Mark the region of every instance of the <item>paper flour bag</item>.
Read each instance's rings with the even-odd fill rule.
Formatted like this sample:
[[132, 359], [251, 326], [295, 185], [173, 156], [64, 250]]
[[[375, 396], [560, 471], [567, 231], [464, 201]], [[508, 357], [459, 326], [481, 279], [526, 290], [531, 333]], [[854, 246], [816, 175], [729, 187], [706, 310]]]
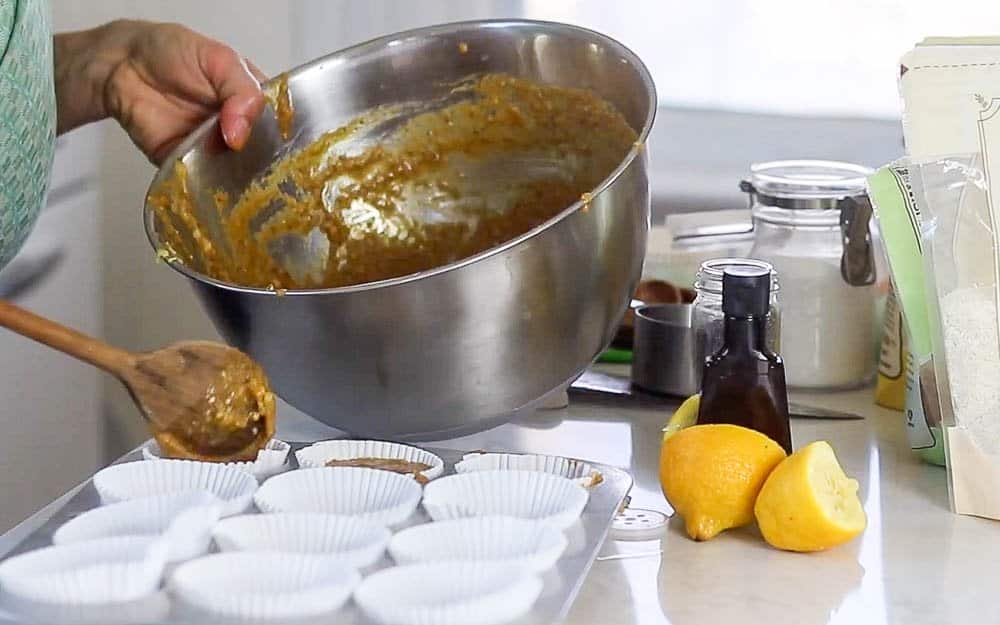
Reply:
[[927, 297], [937, 389], [942, 410], [952, 503], [955, 512], [1000, 519], [1000, 300], [1000, 159], [1000, 40], [990, 39], [929, 39], [903, 58], [900, 85], [904, 101], [904, 133], [911, 161], [909, 171], [914, 200], [923, 215], [921, 233], [924, 259], [927, 267]]

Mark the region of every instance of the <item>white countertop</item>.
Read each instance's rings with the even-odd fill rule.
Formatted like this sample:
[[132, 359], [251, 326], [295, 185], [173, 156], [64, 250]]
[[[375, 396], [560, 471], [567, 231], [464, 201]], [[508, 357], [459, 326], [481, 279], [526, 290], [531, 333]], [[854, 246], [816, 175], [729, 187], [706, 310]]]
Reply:
[[[829, 552], [808, 555], [781, 552], [766, 546], [753, 527], [729, 531], [705, 544], [687, 539], [680, 519], [673, 519], [661, 539], [637, 542], [607, 541], [566, 621], [574, 625], [804, 625], [828, 623], [856, 625], [895, 623], [918, 625], [1000, 623], [1000, 598], [995, 593], [993, 580], [1000, 554], [1000, 526], [992, 521], [955, 515], [948, 510], [945, 469], [921, 463], [907, 447], [901, 414], [875, 407], [869, 390], [793, 399], [806, 403], [865, 415], [864, 421], [793, 420], [793, 442], [798, 446], [822, 438], [832, 443], [846, 471], [859, 481], [870, 526], [858, 540]], [[549, 411], [472, 436], [429, 444], [458, 449], [488, 449], [552, 453], [585, 458], [626, 468], [635, 477], [631, 506], [671, 512], [660, 491], [657, 475], [660, 429], [671, 411], [669, 406], [655, 409], [623, 406], [621, 400], [573, 397], [569, 408]], [[279, 424], [279, 435], [288, 440], [312, 440], [336, 433], [316, 422], [285, 414]], [[0, 553], [6, 552], [61, 504], [57, 502], [0, 538]], [[621, 554], [635, 554], [625, 559], [600, 559]]]
[[[871, 388], [856, 392], [794, 397], [804, 403], [865, 415], [865, 420], [849, 421], [794, 419], [792, 434], [796, 447], [823, 438], [831, 443], [847, 473], [858, 479], [870, 526], [855, 542], [820, 554], [783, 553], [766, 546], [754, 527], [728, 531], [709, 542], [697, 543], [687, 538], [679, 519], [674, 519], [661, 539], [637, 542], [607, 541], [600, 556], [633, 553], [641, 557], [596, 561], [566, 622], [576, 625], [782, 625], [903, 623], [913, 625], [1000, 623], [1000, 598], [994, 589], [1000, 545], [1000, 523], [955, 515], [949, 512], [945, 469], [922, 463], [907, 447], [902, 414], [874, 406]], [[567, 409], [540, 412], [533, 417], [469, 437], [432, 444], [460, 449], [504, 449], [558, 454], [590, 459], [626, 468], [635, 478], [631, 506], [671, 512], [657, 483], [660, 430], [670, 410], [622, 407], [619, 402], [573, 396]], [[323, 427], [287, 422], [284, 432], [291, 440], [323, 435]]]

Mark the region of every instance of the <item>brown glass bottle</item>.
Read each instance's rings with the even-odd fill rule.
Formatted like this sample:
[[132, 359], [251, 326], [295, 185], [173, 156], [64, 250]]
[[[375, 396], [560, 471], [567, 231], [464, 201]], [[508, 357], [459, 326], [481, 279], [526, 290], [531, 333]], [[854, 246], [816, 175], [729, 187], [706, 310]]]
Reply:
[[778, 355], [768, 349], [766, 343], [766, 318], [769, 308], [771, 277], [766, 269], [736, 267], [725, 271], [723, 281], [724, 345], [705, 361], [698, 424], [726, 423], [752, 428], [770, 437], [791, 454], [792, 448], [783, 362]]

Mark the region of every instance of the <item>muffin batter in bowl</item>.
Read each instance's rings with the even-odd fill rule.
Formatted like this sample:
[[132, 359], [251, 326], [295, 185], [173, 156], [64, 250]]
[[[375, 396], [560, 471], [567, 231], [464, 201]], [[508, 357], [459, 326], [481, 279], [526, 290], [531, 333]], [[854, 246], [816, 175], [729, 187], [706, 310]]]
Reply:
[[[213, 220], [201, 220], [192, 201], [184, 164], [178, 160], [173, 173], [148, 198], [157, 218], [163, 254], [227, 283], [280, 290], [342, 287], [405, 276], [455, 262], [501, 244], [536, 227], [583, 198], [614, 170], [636, 143], [636, 133], [612, 105], [587, 90], [549, 86], [501, 74], [488, 74], [459, 81], [442, 100], [428, 103], [408, 103], [377, 108], [320, 137], [300, 151], [277, 162], [234, 201], [223, 191], [215, 192]], [[289, 112], [293, 110], [286, 87], [277, 109], [283, 137], [290, 130]]]

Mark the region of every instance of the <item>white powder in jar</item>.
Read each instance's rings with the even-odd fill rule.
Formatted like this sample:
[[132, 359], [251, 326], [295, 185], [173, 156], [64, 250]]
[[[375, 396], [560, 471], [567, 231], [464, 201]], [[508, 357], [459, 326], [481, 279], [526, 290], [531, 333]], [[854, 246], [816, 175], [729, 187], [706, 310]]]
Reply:
[[947, 294], [941, 301], [941, 312], [945, 353], [953, 409], [957, 425], [964, 426], [985, 453], [1000, 454], [1000, 343], [998, 339], [996, 304], [992, 287], [969, 287], [957, 289]]
[[870, 380], [874, 374], [876, 361], [875, 322], [875, 286], [850, 286], [841, 277], [839, 258], [812, 258], [772, 255], [766, 259], [774, 265], [781, 282], [781, 355], [784, 361], [787, 385], [798, 388], [831, 389], [856, 387]]

